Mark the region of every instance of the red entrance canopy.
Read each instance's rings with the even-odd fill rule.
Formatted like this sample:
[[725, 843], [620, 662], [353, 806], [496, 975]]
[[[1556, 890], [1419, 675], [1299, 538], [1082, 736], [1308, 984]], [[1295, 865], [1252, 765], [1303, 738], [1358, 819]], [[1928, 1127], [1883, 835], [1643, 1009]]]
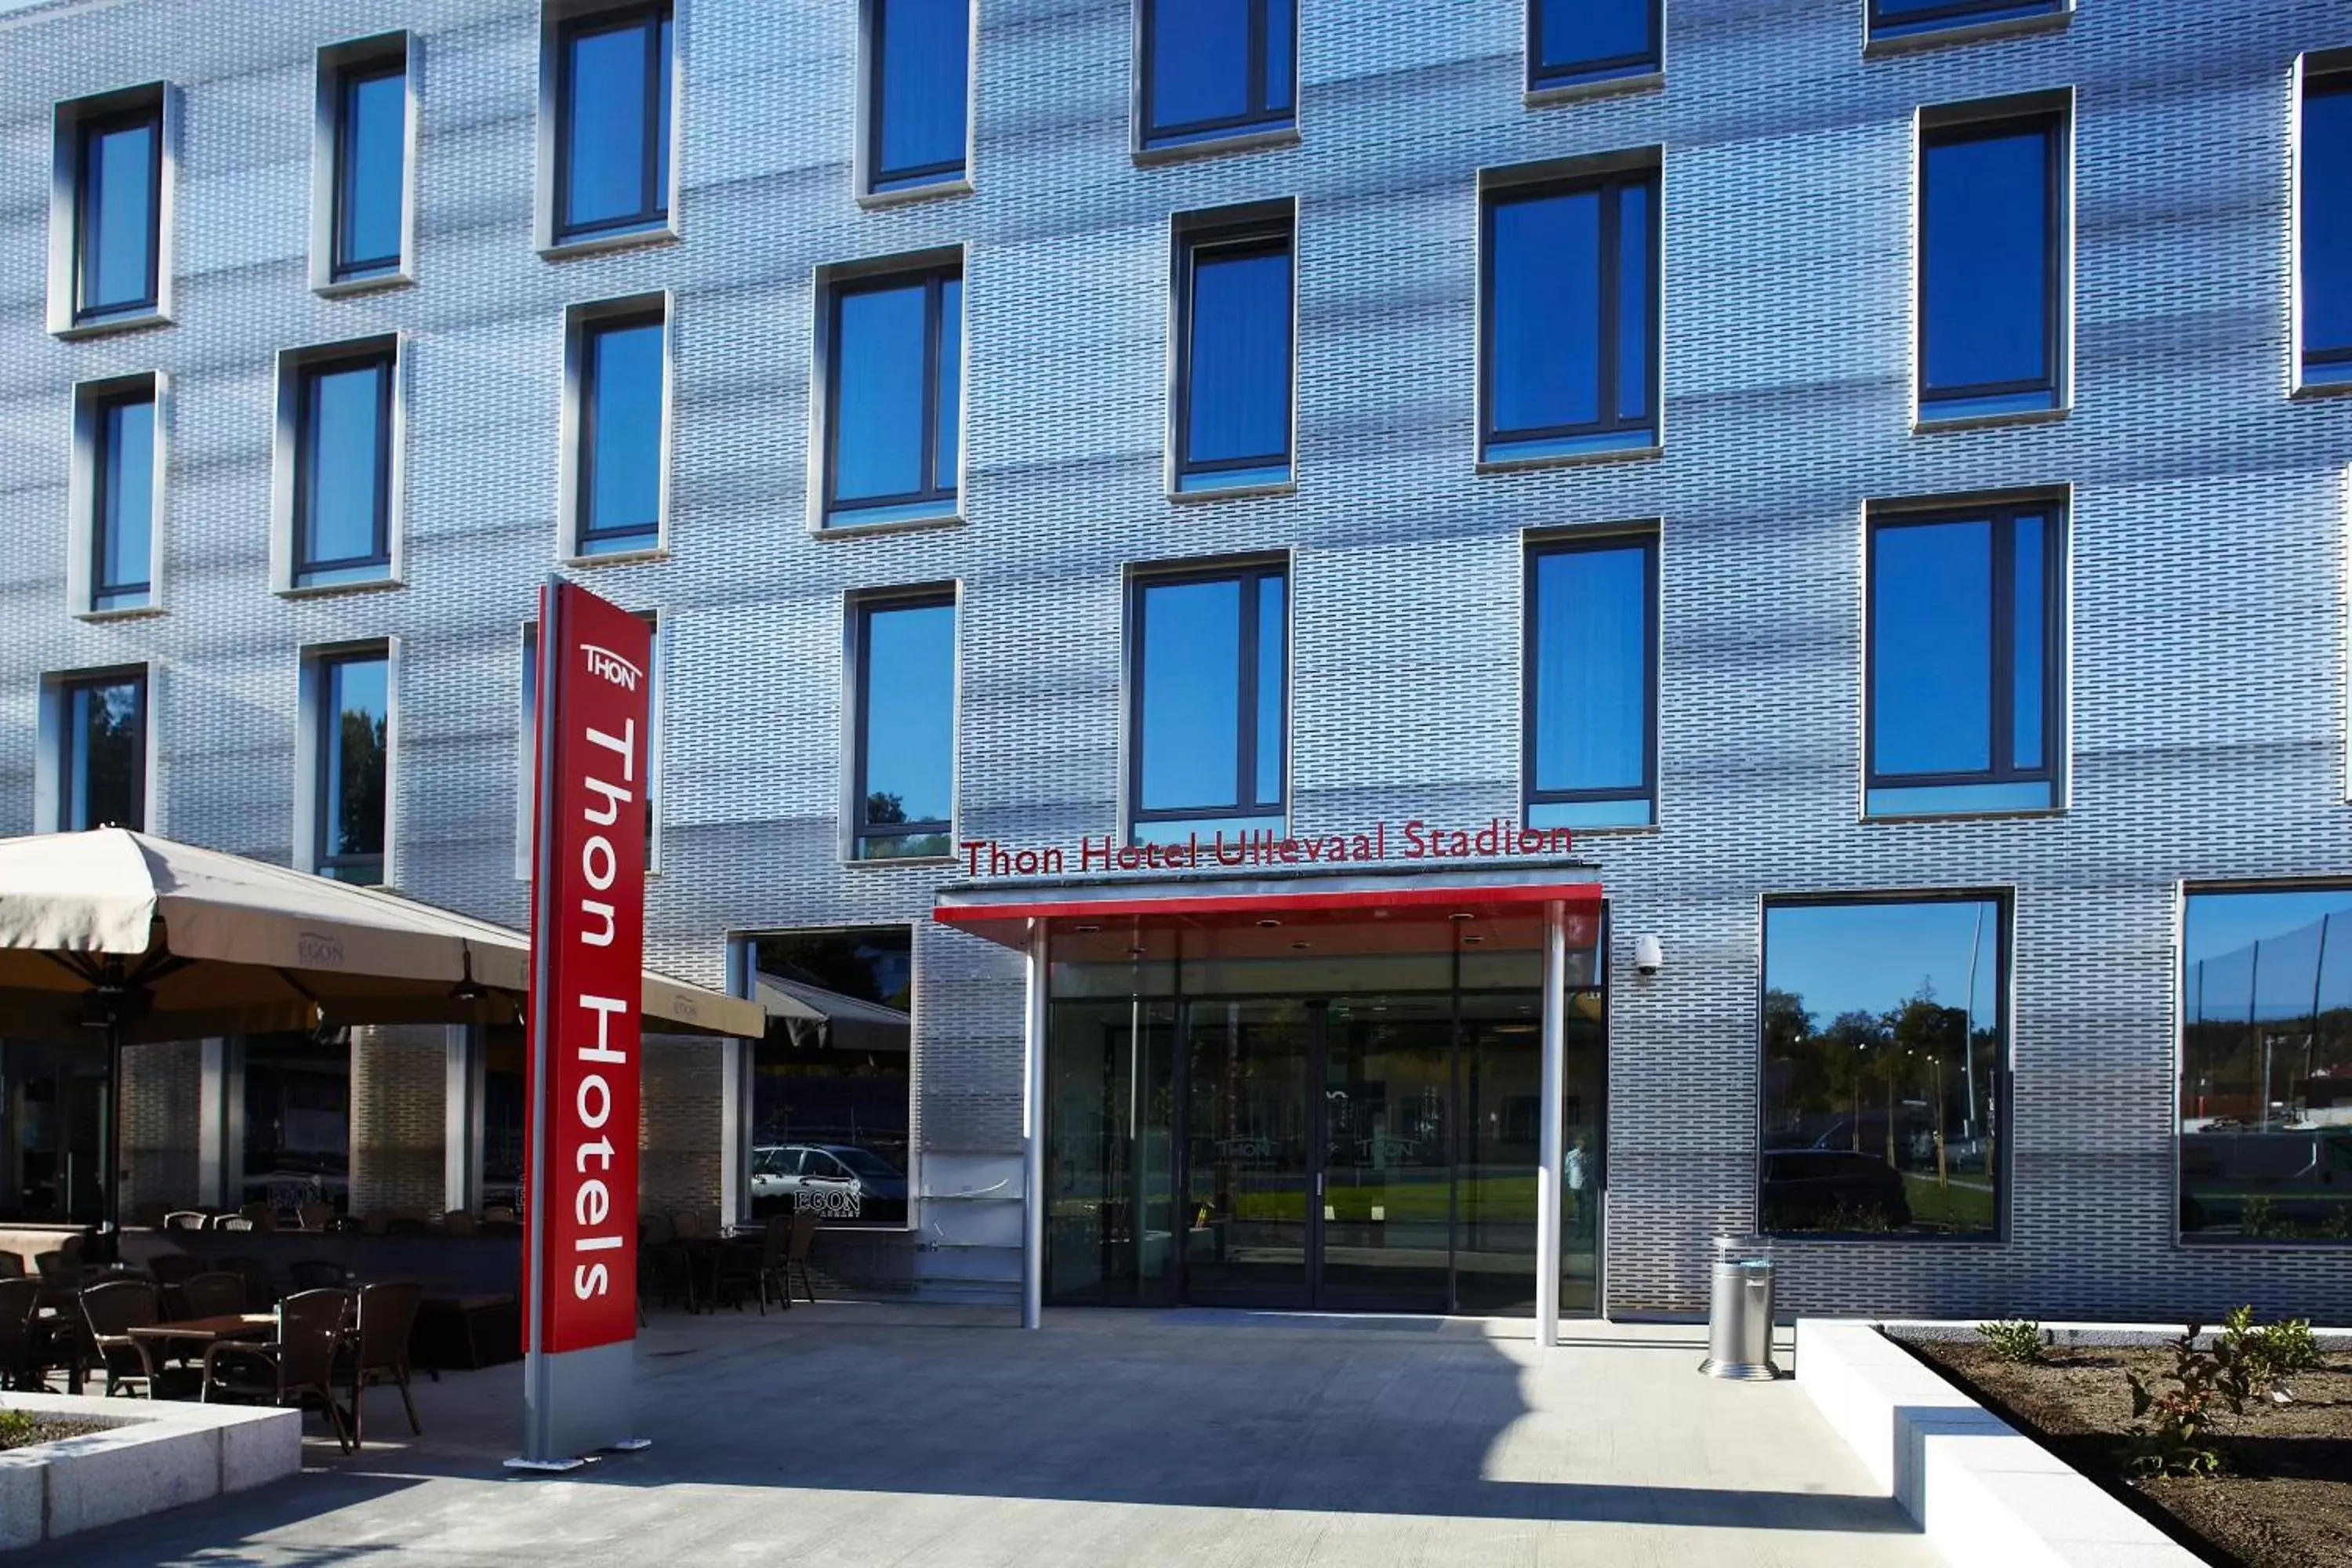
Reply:
[[1192, 877], [1139, 881], [1131, 879], [1029, 881], [943, 889], [933, 919], [1008, 947], [1025, 949], [1034, 921], [1045, 921], [1055, 934], [1124, 939], [1131, 933], [1189, 930], [1234, 933], [1343, 927], [1354, 933], [1346, 947], [1365, 952], [1426, 950], [1438, 937], [1430, 928], [1461, 922], [1506, 927], [1538, 923], [1547, 905], [1565, 905], [1571, 946], [1591, 945], [1597, 933], [1602, 888], [1586, 868], [1500, 868], [1445, 874], [1358, 874], [1286, 877]]

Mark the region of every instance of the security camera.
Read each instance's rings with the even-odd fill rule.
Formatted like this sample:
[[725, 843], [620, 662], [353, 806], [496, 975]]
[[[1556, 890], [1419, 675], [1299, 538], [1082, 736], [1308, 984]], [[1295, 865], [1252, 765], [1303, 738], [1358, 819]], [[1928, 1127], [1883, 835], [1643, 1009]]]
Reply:
[[1659, 939], [1653, 935], [1644, 935], [1636, 939], [1633, 949], [1633, 964], [1637, 973], [1644, 976], [1654, 976], [1661, 971], [1664, 965], [1663, 951]]

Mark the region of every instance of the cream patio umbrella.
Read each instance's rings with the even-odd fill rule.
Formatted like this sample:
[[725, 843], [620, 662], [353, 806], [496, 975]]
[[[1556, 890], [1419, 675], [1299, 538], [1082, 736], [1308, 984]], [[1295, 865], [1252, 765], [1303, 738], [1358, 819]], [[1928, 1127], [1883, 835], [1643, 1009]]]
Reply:
[[[0, 840], [0, 1034], [48, 1038], [102, 1038], [110, 1055], [106, 1185], [109, 1231], [119, 1229], [121, 1053], [125, 1043], [365, 1024], [456, 1024], [516, 1020], [527, 992], [530, 948], [523, 934], [390, 894], [116, 827]], [[643, 977], [639, 1013], [647, 1029], [758, 1037], [765, 1026], [761, 1005], [647, 972]]]

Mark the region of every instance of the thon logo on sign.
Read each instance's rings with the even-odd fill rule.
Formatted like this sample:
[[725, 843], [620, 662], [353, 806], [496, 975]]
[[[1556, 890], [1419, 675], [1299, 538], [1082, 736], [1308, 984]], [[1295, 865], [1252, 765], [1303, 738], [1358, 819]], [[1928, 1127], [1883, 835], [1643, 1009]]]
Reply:
[[646, 752], [650, 725], [650, 629], [638, 618], [560, 579], [542, 592], [531, 929], [532, 952], [526, 1165], [527, 1250], [524, 1263], [525, 1438], [520, 1465], [566, 1467], [592, 1449], [635, 1445], [629, 1427], [635, 1300]]

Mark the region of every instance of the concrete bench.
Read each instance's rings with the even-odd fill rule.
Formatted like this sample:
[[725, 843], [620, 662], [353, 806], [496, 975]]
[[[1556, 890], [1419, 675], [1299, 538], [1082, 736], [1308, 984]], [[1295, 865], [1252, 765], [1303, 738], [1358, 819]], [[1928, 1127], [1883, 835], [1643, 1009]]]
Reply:
[[2018, 1432], [1867, 1323], [1809, 1319], [1797, 1324], [1796, 1381], [1882, 1487], [1896, 1499], [1954, 1568], [2199, 1568], [2200, 1560], [2084, 1476]]

